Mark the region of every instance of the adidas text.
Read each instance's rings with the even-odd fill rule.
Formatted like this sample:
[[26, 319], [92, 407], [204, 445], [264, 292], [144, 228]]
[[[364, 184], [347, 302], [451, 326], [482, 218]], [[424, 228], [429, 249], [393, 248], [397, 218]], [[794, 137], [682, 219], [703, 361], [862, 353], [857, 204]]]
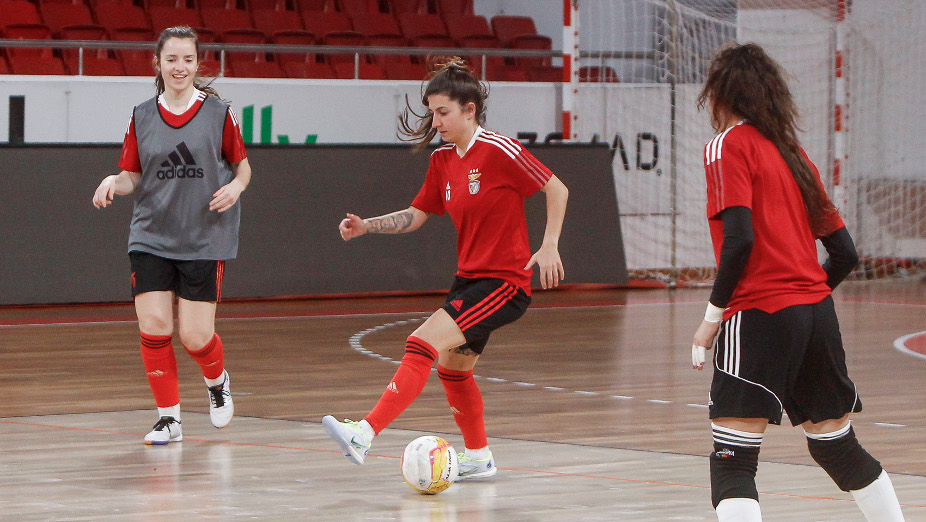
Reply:
[[189, 178], [204, 178], [204, 171], [202, 168], [180, 165], [178, 166], [171, 166], [170, 168], [159, 170], [155, 173], [158, 179]]

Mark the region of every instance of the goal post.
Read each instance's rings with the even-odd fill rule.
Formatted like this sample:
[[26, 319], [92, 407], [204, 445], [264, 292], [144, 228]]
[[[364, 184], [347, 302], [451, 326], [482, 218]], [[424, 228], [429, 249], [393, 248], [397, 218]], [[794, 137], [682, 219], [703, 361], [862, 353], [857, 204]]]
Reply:
[[635, 277], [685, 284], [709, 283], [716, 267], [705, 215], [705, 193], [702, 150], [714, 134], [707, 114], [697, 111], [696, 103], [710, 59], [718, 48], [731, 41], [759, 43], [785, 68], [800, 114], [800, 141], [817, 168], [856, 242], [864, 261], [853, 277], [884, 277], [926, 272], [926, 149], [913, 122], [916, 108], [924, 106], [926, 71], [920, 62], [926, 47], [926, 2], [913, 0], [565, 0], [578, 7], [578, 59], [572, 58], [571, 73], [581, 77], [571, 102], [570, 136], [578, 141], [601, 140], [612, 144], [614, 176], [628, 267]]

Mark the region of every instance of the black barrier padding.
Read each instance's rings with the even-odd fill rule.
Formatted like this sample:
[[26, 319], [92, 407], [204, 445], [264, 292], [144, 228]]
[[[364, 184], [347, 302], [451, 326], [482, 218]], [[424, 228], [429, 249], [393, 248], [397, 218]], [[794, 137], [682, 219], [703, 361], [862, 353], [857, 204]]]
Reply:
[[[251, 146], [248, 153], [254, 173], [251, 185], [243, 195], [239, 257], [226, 265], [223, 298], [264, 297], [394, 291], [424, 291], [448, 289], [456, 267], [455, 232], [449, 216], [434, 216], [416, 233], [397, 235], [370, 235], [345, 243], [336, 230], [346, 211], [367, 217], [407, 208], [422, 183], [427, 167], [429, 152], [413, 154], [404, 146], [348, 146], [272, 147]], [[0, 249], [3, 268], [0, 272], [0, 305], [50, 303], [118, 302], [131, 300], [126, 248], [132, 205], [131, 196], [118, 196], [111, 207], [97, 210], [91, 203], [93, 192], [104, 175], [116, 172], [120, 146], [0, 146], [0, 161], [7, 177], [0, 213]], [[609, 155], [607, 146], [533, 146], [530, 150], [568, 185], [571, 194], [560, 246], [568, 283], [628, 283]], [[545, 196], [541, 192], [528, 200], [527, 211], [532, 247], [539, 247], [545, 224]]]

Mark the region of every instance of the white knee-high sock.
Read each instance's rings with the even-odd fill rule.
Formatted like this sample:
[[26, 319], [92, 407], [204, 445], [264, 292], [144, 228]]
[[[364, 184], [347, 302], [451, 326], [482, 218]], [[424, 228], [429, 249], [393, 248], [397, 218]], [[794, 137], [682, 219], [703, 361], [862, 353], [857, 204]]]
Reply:
[[716, 508], [716, 512], [719, 522], [761, 522], [762, 518], [759, 504], [756, 500], [749, 498], [728, 498], [720, 501]]
[[879, 477], [869, 485], [861, 489], [850, 492], [864, 515], [869, 522], [903, 522], [904, 518], [891, 481], [886, 471], [882, 471]]

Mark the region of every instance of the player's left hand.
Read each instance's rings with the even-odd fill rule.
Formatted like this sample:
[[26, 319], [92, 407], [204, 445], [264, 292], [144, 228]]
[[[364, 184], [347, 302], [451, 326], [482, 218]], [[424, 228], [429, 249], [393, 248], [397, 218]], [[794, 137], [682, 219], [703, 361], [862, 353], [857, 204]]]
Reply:
[[721, 325], [719, 322], [715, 323], [702, 320], [701, 324], [694, 335], [692, 346], [692, 364], [693, 368], [699, 370], [703, 369], [704, 364], [706, 357], [706, 351], [711, 350]]
[[209, 207], [210, 211], [224, 212], [230, 208], [236, 203], [244, 189], [243, 185], [237, 179], [233, 179], [231, 182], [222, 187], [213, 194], [213, 198], [210, 202]]
[[559, 282], [565, 278], [564, 268], [556, 245], [552, 244], [543, 244], [539, 250], [532, 256], [527, 264], [524, 268], [526, 270], [536, 263], [538, 265], [541, 284], [542, 288], [546, 289], [558, 286]]

